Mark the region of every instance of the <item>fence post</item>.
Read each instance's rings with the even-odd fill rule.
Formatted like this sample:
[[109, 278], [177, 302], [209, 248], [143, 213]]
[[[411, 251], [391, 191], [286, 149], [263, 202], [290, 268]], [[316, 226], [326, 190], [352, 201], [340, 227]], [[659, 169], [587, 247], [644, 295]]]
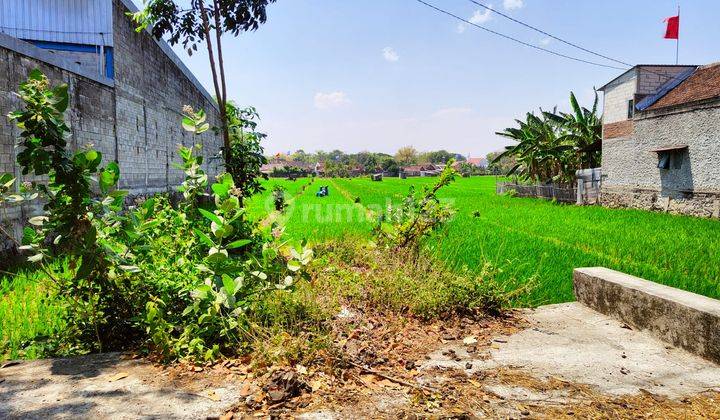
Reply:
[[582, 205], [583, 203], [583, 195], [584, 183], [582, 179], [578, 177], [577, 182], [577, 193], [576, 204], [578, 205]]

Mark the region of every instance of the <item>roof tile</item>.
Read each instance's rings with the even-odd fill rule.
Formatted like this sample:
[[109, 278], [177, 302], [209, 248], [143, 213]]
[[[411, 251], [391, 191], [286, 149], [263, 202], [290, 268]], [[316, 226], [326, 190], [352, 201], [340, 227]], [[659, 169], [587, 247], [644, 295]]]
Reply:
[[653, 110], [695, 102], [715, 98], [720, 98], [720, 62], [700, 67], [689, 77], [683, 82], [669, 92], [647, 109]]

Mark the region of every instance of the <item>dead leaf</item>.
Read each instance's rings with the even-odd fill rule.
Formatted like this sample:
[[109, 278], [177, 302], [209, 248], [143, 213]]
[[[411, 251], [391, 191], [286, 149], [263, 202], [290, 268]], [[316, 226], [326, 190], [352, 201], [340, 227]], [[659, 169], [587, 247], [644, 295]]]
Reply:
[[324, 386], [324, 382], [320, 380], [315, 380], [317, 381], [312, 381], [310, 384], [313, 393], [314, 392], [315, 392], [322, 388]]
[[308, 372], [307, 368], [305, 366], [301, 365], [297, 365], [296, 367], [296, 371], [300, 374], [307, 374]]
[[245, 381], [242, 386], [239, 392], [240, 397], [245, 397], [251, 394], [251, 382], [247, 381]]
[[220, 420], [231, 420], [234, 418], [234, 414], [233, 412], [229, 412], [225, 414], [221, 416], [220, 415]]
[[378, 380], [377, 384], [383, 387], [396, 389], [401, 388], [401, 385], [387, 379], [383, 379], [379, 381]]
[[468, 336], [463, 339], [463, 343], [466, 345], [472, 345], [477, 343], [478, 341], [475, 336]]
[[207, 398], [208, 398], [211, 400], [216, 402], [221, 401], [221, 397], [213, 390], [209, 390], [206, 394]]
[[110, 377], [108, 381], [110, 382], [114, 382], [125, 378], [128, 377], [128, 373], [122, 372], [120, 372]]
[[197, 366], [193, 368], [193, 371], [196, 372], [202, 372], [204, 370], [203, 367]]
[[467, 381], [469, 382], [469, 383], [478, 388], [481, 388], [482, 386], [483, 385], [479, 382], [471, 379]]

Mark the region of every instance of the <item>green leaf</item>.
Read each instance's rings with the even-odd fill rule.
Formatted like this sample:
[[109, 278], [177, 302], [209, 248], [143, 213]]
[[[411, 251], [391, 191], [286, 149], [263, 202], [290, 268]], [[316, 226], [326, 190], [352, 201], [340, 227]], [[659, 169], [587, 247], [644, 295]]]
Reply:
[[196, 130], [196, 134], [201, 134], [205, 132], [209, 129], [209, 124], [205, 123], [206, 124], [199, 125]]
[[87, 150], [89, 151], [85, 152], [85, 156], [88, 161], [92, 161], [96, 160], [99, 155], [99, 154], [97, 151], [93, 150]]
[[213, 213], [201, 208], [197, 210], [205, 217], [205, 218], [220, 225], [224, 224], [224, 222], [218, 216]]
[[222, 277], [223, 287], [225, 291], [228, 296], [234, 296], [236, 292], [236, 288], [237, 286], [234, 279], [233, 280], [230, 276], [224, 275]]
[[287, 267], [290, 271], [295, 272], [301, 269], [302, 268], [302, 264], [298, 261], [294, 260], [292, 260], [287, 263]]
[[196, 228], [193, 230], [203, 243], [210, 247], [214, 247], [215, 243], [210, 239], [210, 237], [200, 230]]
[[8, 189], [9, 188], [14, 184], [15, 180], [15, 179], [12, 175], [8, 173], [3, 173], [5, 174], [0, 175], [0, 185], [4, 188]]
[[111, 162], [108, 166], [101, 171], [98, 182], [102, 192], [105, 193], [119, 181], [120, 173], [119, 165], [115, 162]]
[[36, 68], [31, 71], [28, 76], [28, 79], [39, 81], [43, 79], [44, 77], [43, 73], [38, 69]]
[[225, 247], [228, 249], [234, 249], [242, 247], [248, 244], [252, 243], [252, 240], [246, 239], [240, 239], [242, 240], [237, 240], [232, 242]]
[[224, 184], [218, 183], [214, 183], [211, 187], [214, 193], [221, 197], [221, 198], [225, 198], [227, 195], [230, 189], [230, 187]]
[[194, 121], [188, 117], [184, 117], [182, 120], [182, 126], [186, 131], [191, 132], [195, 132], [196, 130], [196, 126]]
[[227, 259], [228, 255], [227, 250], [214, 247], [212, 247], [209, 252], [208, 259], [210, 262], [217, 263], [221, 262]]

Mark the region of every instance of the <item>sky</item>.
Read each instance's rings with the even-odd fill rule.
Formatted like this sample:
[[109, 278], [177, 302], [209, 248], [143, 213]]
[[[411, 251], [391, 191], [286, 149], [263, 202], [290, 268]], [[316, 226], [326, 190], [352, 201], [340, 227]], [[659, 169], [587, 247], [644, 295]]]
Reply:
[[[303, 149], [307, 152], [338, 149], [348, 152], [370, 151], [392, 153], [408, 144], [421, 151], [445, 149], [475, 158], [503, 148], [509, 142], [496, 135], [530, 110], [560, 108], [567, 109], [570, 90], [575, 92], [583, 106], [591, 107], [594, 90], [620, 74], [622, 70], [598, 67], [554, 56], [498, 37], [439, 13], [414, 0], [280, 0], [268, 8], [268, 22], [257, 31], [223, 39], [230, 97], [239, 104], [256, 106], [261, 115], [260, 130], [269, 135], [264, 145], [267, 154]], [[677, 14], [677, 1], [655, 0], [476, 0], [495, 9], [586, 48], [628, 63], [675, 64], [675, 40], [664, 40], [664, 18]], [[720, 60], [717, 41], [720, 37], [720, 2], [713, 0], [681, 1], [680, 64], [704, 64]], [[522, 39], [527, 43], [588, 60], [618, 65], [572, 48], [483, 9], [468, 0], [426, 0], [487, 28]], [[175, 48], [181, 58], [210, 92], [214, 92], [206, 54], [198, 53], [189, 58], [180, 48]]]

